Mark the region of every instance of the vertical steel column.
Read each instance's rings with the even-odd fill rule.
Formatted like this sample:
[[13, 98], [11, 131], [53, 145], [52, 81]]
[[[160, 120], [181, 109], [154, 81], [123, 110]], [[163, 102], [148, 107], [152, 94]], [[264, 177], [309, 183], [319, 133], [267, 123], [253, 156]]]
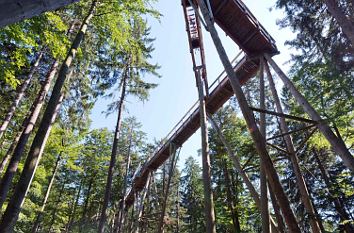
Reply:
[[158, 233], [163, 233], [164, 231], [164, 219], [167, 205], [168, 197], [170, 186], [171, 180], [173, 175], [175, 162], [177, 149], [175, 144], [171, 143], [170, 144], [170, 155], [172, 155], [171, 161], [168, 178], [167, 184], [165, 190], [163, 199], [161, 215], [159, 221], [158, 229]]
[[[263, 162], [262, 158], [261, 157], [260, 172], [260, 179], [261, 201], [261, 210], [262, 228], [262, 232], [265, 233], [269, 233], [270, 231], [269, 220], [268, 197], [267, 180], [265, 170], [266, 168]], [[266, 109], [265, 102], [265, 93], [264, 72], [264, 64], [263, 59], [261, 59], [260, 64], [259, 76], [260, 80], [260, 108], [262, 109]], [[260, 113], [260, 131], [264, 138], [266, 138], [266, 117], [265, 113]]]
[[[291, 135], [287, 134], [289, 131], [288, 126], [284, 118], [280, 116], [280, 123], [281, 133], [286, 134], [284, 137], [285, 142], [292, 166], [296, 177], [297, 183], [300, 193], [301, 198], [306, 210], [307, 214], [309, 215], [310, 223], [313, 233], [321, 233], [320, 226], [320, 222], [316, 216], [314, 208], [310, 198], [306, 183], [302, 174], [301, 170], [299, 166], [299, 161], [295, 153], [295, 149], [292, 140]], [[276, 106], [277, 112], [283, 114], [283, 110], [281, 104], [272, 76], [267, 63], [266, 62], [265, 67], [271, 91]]]
[[207, 96], [209, 95], [208, 91], [208, 87], [207, 74], [205, 62], [205, 57], [203, 41], [203, 37], [200, 20], [198, 15], [196, 11], [197, 7], [195, 0], [182, 0], [182, 3], [184, 14], [186, 25], [186, 29], [188, 37], [189, 45], [192, 59], [194, 72], [198, 69], [202, 70], [201, 76], [203, 80], [205, 92]]
[[120, 233], [118, 232], [122, 232], [122, 228], [124, 224], [125, 218], [125, 203], [124, 198], [126, 194], [128, 185], [128, 177], [130, 168], [131, 158], [132, 137], [132, 128], [133, 126], [132, 125], [129, 129], [129, 142], [128, 147], [126, 164], [125, 169], [125, 174], [123, 184], [122, 198], [119, 204], [116, 221], [115, 220], [116, 224], [114, 231], [115, 232]]
[[239, 81], [228, 58], [225, 50], [219, 37], [215, 27], [212, 21], [208, 10], [205, 4], [204, 0], [199, 0], [198, 2], [205, 21], [219, 55], [220, 58], [228, 76], [232, 87], [238, 101], [241, 110], [248, 126], [251, 135], [255, 143], [256, 148], [266, 167], [266, 171], [269, 182], [278, 200], [290, 232], [300, 232], [297, 222], [287, 197], [282, 187], [277, 173], [270, 158], [266, 148], [266, 144], [265, 139], [262, 135], [259, 130], [252, 111], [249, 107]]
[[142, 225], [142, 220], [144, 208], [144, 203], [149, 191], [152, 178], [153, 174], [152, 171], [150, 171], [148, 176], [147, 181], [145, 185], [144, 189], [142, 192], [138, 209], [137, 217], [137, 221], [134, 223], [136, 224], [134, 233], [139, 233], [140, 229]]
[[186, 29], [188, 36], [193, 65], [194, 72], [198, 91], [199, 101], [200, 127], [201, 133], [202, 155], [202, 170], [204, 193], [204, 203], [206, 222], [206, 233], [216, 233], [215, 218], [213, 197], [211, 185], [211, 175], [210, 160], [208, 138], [207, 120], [205, 102], [205, 93], [208, 97], [208, 87], [205, 63], [204, 51], [202, 33], [200, 23], [200, 19], [198, 15], [196, 1], [190, 0], [182, 0], [182, 6], [183, 6], [186, 24]]
[[207, 233], [216, 233], [215, 220], [214, 206], [212, 190], [211, 185], [211, 178], [210, 157], [209, 152], [208, 133], [205, 102], [201, 79], [197, 77], [197, 84], [199, 96], [199, 104], [200, 124], [202, 148], [202, 163], [203, 177], [204, 195], [204, 199], [206, 219], [206, 227]]
[[[261, 211], [261, 201], [260, 197], [255, 188], [251, 182], [247, 174], [242, 168], [241, 164], [237, 156], [233, 153], [230, 145], [227, 141], [218, 125], [211, 115], [208, 115], [209, 120], [213, 128], [216, 132], [220, 140], [224, 146], [227, 152], [233, 163], [235, 170], [239, 173], [242, 178], [254, 201], [259, 211]], [[269, 218], [274, 233], [275, 233], [279, 232], [275, 223], [271, 216], [268, 216], [268, 220]]]
[[[274, 210], [275, 216], [277, 220], [277, 229], [279, 233], [285, 233], [285, 228], [282, 216], [280, 212], [279, 206], [275, 196], [270, 186], [269, 187], [269, 193], [271, 198], [272, 204]], [[273, 225], [272, 227], [272, 233], [274, 230]]]

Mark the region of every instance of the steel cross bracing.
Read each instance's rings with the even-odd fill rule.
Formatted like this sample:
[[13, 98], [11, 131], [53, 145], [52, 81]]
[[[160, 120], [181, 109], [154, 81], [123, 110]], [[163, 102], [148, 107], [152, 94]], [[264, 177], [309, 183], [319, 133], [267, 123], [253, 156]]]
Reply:
[[[213, 17], [218, 26], [243, 50], [234, 61], [234, 70], [241, 84], [254, 77], [259, 68], [259, 58], [256, 56], [266, 53], [273, 55], [278, 53], [274, 40], [266, 31], [245, 5], [240, 0], [212, 0], [209, 5], [213, 13]], [[233, 95], [233, 91], [227, 76], [223, 72], [210, 87], [207, 88], [207, 84], [204, 53], [200, 21], [198, 14], [196, 11], [196, 0], [182, 0], [182, 4], [187, 25], [186, 29], [188, 33], [188, 37], [190, 45], [194, 70], [196, 75], [200, 71], [204, 82], [207, 95], [206, 102], [206, 108], [208, 113], [213, 114], [229, 100]], [[198, 102], [196, 102], [180, 121], [166, 137], [164, 143], [155, 152], [151, 159], [145, 162], [136, 173], [133, 179], [132, 186], [125, 198], [128, 207], [134, 202], [135, 196], [134, 194], [142, 190], [148, 178], [150, 171], [155, 170], [165, 162], [169, 157], [169, 145], [171, 142], [181, 146], [191, 136], [197, 131], [200, 126], [200, 119], [198, 107]], [[241, 54], [243, 56], [240, 60]]]
[[[349, 158], [347, 150], [338, 140], [327, 124], [309, 104], [272, 59], [271, 56], [278, 54], [274, 39], [270, 36], [248, 9], [240, 0], [210, 0], [208, 6], [211, 19], [240, 47], [242, 51], [232, 63], [236, 78], [242, 86], [245, 83], [256, 74], [260, 66], [260, 59], [266, 58], [266, 62], [270, 64], [279, 77], [308, 115], [311, 116], [312, 120], [287, 115], [282, 113], [269, 111], [264, 109], [250, 108], [253, 111], [261, 112], [283, 118], [287, 118], [312, 123], [311, 127], [316, 126], [327, 139], [343, 159], [344, 163], [350, 168], [354, 167], [353, 158]], [[129, 191], [125, 197], [127, 208], [133, 203], [137, 192], [141, 191], [144, 187], [151, 171], [155, 170], [165, 162], [170, 157], [169, 148], [170, 143], [181, 146], [191, 136], [197, 131], [200, 126], [200, 118], [198, 106], [198, 101], [192, 107], [166, 137], [162, 144], [157, 149], [149, 160], [144, 163], [136, 172], [133, 178], [132, 185]], [[223, 72], [206, 90], [209, 94], [205, 101], [207, 113], [212, 115], [227, 101], [234, 95], [234, 91], [228, 76]], [[194, 1], [181, 0], [185, 10], [185, 17], [187, 24], [187, 32], [189, 32], [189, 42], [194, 44], [193, 39], [197, 37], [196, 48], [199, 53], [200, 62], [196, 63], [194, 49], [192, 49], [194, 71], [202, 69], [201, 75], [204, 72], [206, 79], [203, 44], [198, 30], [200, 30], [200, 24], [198, 20], [199, 15], [191, 5]], [[295, 152], [296, 155], [303, 145], [301, 144]], [[287, 152], [289, 151], [280, 148], [275, 148], [280, 151]], [[314, 129], [309, 135], [313, 135]], [[276, 136], [283, 136], [288, 133]], [[228, 74], [232, 74], [229, 69]], [[303, 143], [309, 139], [307, 138]], [[205, 25], [204, 21], [201, 22]]]

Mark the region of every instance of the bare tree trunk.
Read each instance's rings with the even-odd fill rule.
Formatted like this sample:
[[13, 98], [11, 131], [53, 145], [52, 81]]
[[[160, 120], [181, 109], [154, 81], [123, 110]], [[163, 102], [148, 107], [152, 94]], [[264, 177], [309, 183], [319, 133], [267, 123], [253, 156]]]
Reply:
[[[33, 76], [36, 71], [43, 56], [43, 51], [39, 52], [38, 56], [29, 73], [27, 78], [18, 88], [16, 92], [16, 96], [13, 102], [8, 110], [4, 119], [0, 127], [0, 139], [1, 139], [5, 132], [20, 102], [24, 96], [27, 89], [32, 80]], [[8, 12], [9, 12], [7, 8], [6, 10]], [[2, 8], [0, 7], [0, 9], [4, 9]]]
[[[324, 227], [321, 221], [320, 215], [315, 205], [314, 206], [314, 211], [318, 220], [319, 221], [320, 221], [319, 227], [320, 227], [321, 232], [325, 233], [326, 232]], [[309, 194], [312, 201], [312, 197], [311, 193], [312, 193], [311, 187], [309, 187]]]
[[162, 191], [163, 195], [165, 193], [166, 183], [166, 163], [164, 163], [162, 171]]
[[150, 173], [149, 178], [148, 176], [147, 183], [146, 182], [145, 187], [141, 196], [140, 205], [138, 209], [137, 219], [136, 224], [136, 228], [134, 232], [137, 233], [141, 232], [140, 231], [140, 227], [141, 229], [143, 224], [142, 221], [144, 207], [144, 203], [149, 190], [151, 181], [151, 176], [154, 175]]
[[326, 0], [324, 1], [330, 14], [334, 17], [341, 28], [343, 32], [348, 38], [351, 42], [351, 43], [354, 48], [354, 25], [353, 23], [347, 15], [341, 10], [336, 1], [337, 0]]
[[[134, 222], [135, 218], [134, 220], [135, 212], [137, 207], [137, 203], [135, 203], [135, 206], [134, 204], [131, 212], [130, 220], [129, 218], [127, 218], [126, 225], [125, 230], [126, 228], [125, 232], [133, 232], [134, 226]], [[124, 228], [123, 231], [124, 233]]]
[[201, 149], [202, 153], [202, 168], [203, 172], [202, 172], [204, 192], [204, 204], [206, 223], [206, 233], [216, 233], [215, 218], [214, 208], [213, 195], [211, 185], [211, 177], [210, 158], [209, 151], [208, 134], [206, 110], [205, 103], [205, 99], [201, 75], [199, 70], [195, 70], [195, 72], [199, 72], [195, 75], [196, 79], [199, 97], [199, 104], [200, 124], [202, 147]]
[[61, 197], [63, 196], [59, 195], [64, 192], [66, 181], [67, 183], [68, 177], [67, 173], [65, 173], [65, 178], [64, 176], [63, 183], [61, 185], [58, 197], [56, 201], [55, 202], [53, 210], [51, 216], [51, 220], [49, 225], [48, 232], [50, 233], [52, 232], [52, 228], [55, 222], [56, 217], [56, 213], [59, 205], [61, 201]]
[[[13, 152], [21, 136], [22, 132], [22, 126], [19, 131], [18, 131], [16, 136], [12, 142], [10, 146], [2, 160], [0, 164], [0, 175], [2, 174], [5, 168], [5, 167], [10, 159]], [[28, 118], [27, 116], [26, 119]]]
[[178, 182], [177, 185], [176, 202], [176, 233], [179, 233], [180, 231], [180, 194], [179, 192], [180, 182]]
[[120, 136], [121, 125], [123, 108], [126, 95], [126, 88], [128, 76], [128, 75], [127, 67], [122, 81], [120, 100], [119, 101], [117, 121], [115, 131], [112, 149], [107, 179], [104, 197], [99, 224], [98, 233], [103, 233], [105, 228], [105, 224], [107, 217], [107, 210], [111, 197], [111, 193], [113, 177], [114, 170], [116, 163], [117, 155], [118, 143]]
[[[296, 182], [299, 189], [302, 202], [304, 206], [309, 217], [310, 223], [313, 233], [320, 233], [321, 231], [320, 226], [320, 222], [316, 215], [313, 205], [311, 201], [307, 186], [300, 168], [299, 163], [292, 140], [291, 136], [288, 134], [289, 130], [284, 117], [280, 117], [280, 125], [281, 131], [284, 135], [285, 142], [290, 159], [296, 178]], [[277, 112], [283, 114], [283, 110], [281, 104], [272, 76], [269, 69], [267, 63], [265, 66], [267, 74], [269, 84], [273, 97], [276, 106]]]
[[[261, 210], [262, 228], [262, 232], [265, 233], [269, 233], [270, 231], [269, 213], [268, 204], [268, 196], [267, 181], [265, 169], [266, 169], [262, 160], [261, 158], [260, 170], [260, 174], [261, 206]], [[260, 62], [260, 76], [259, 74], [260, 82], [260, 107], [261, 109], [265, 109], [265, 93], [264, 72], [264, 63], [262, 59]], [[266, 117], [265, 113], [260, 113], [260, 131], [264, 138], [266, 138]]]
[[81, 219], [81, 223], [79, 227], [79, 232], [82, 232], [82, 228], [86, 223], [87, 211], [91, 194], [92, 185], [94, 180], [94, 177], [92, 176], [89, 181], [88, 188], [86, 196], [84, 203], [84, 206]]
[[354, 228], [352, 224], [351, 223], [351, 218], [345, 209], [343, 202], [342, 202], [338, 196], [339, 195], [333, 194], [333, 192], [334, 188], [331, 180], [329, 175], [322, 162], [316, 150], [315, 149], [311, 150], [313, 151], [314, 157], [318, 164], [318, 166], [320, 170], [322, 178], [326, 184], [329, 196], [329, 198], [333, 203], [342, 223], [344, 223], [343, 226], [345, 232], [349, 233], [354, 232]]
[[[283, 219], [280, 212], [279, 206], [276, 199], [274, 194], [271, 188], [270, 187], [269, 191], [273, 207], [277, 221], [277, 225], [278, 231], [280, 233], [285, 233], [285, 228], [284, 224]], [[273, 229], [272, 230], [273, 232]]]
[[[209, 114], [209, 120], [212, 126], [215, 130], [224, 146], [227, 152], [233, 163], [236, 170], [241, 176], [251, 195], [256, 204], [257, 208], [261, 211], [261, 201], [259, 195], [248, 177], [246, 173], [242, 168], [239, 160], [237, 156], [233, 153], [231, 148], [229, 144], [226, 140], [221, 131], [219, 127], [213, 118]], [[275, 223], [271, 217], [269, 217], [272, 226], [274, 230], [275, 228], [274, 232], [277, 232]]]
[[316, 111], [305, 98], [296, 88], [289, 78], [285, 74], [269, 55], [265, 54], [265, 57], [269, 63], [273, 68], [278, 75], [278, 76], [283, 82], [285, 86], [289, 89], [291, 93], [306, 113], [314, 120], [318, 122], [318, 127], [319, 129], [331, 145], [333, 150], [342, 158], [344, 165], [348, 167], [354, 173], [354, 158], [349, 151], [346, 146], [344, 142], [337, 137], [332, 131], [326, 122], [320, 116]]
[[74, 204], [71, 215], [70, 214], [69, 221], [67, 227], [66, 232], [69, 233], [71, 232], [71, 228], [75, 218], [77, 206], [79, 201], [80, 196], [83, 183], [83, 181], [81, 181], [79, 186], [77, 194], [75, 198]]
[[239, 218], [237, 211], [235, 209], [233, 198], [231, 190], [232, 185], [230, 181], [230, 178], [227, 166], [227, 163], [224, 159], [223, 161], [223, 171], [225, 179], [226, 193], [227, 201], [230, 211], [235, 233], [241, 233], [241, 230]]
[[132, 128], [130, 128], [129, 143], [126, 161], [125, 173], [124, 180], [124, 184], [122, 193], [121, 197], [122, 196], [121, 202], [118, 211], [117, 215], [118, 217], [117, 223], [117, 227], [115, 231], [113, 231], [119, 233], [122, 232], [122, 227], [124, 223], [124, 219], [125, 203], [124, 198], [126, 194], [128, 185], [128, 178], [130, 167], [131, 157], [132, 137]]
[[15, 1], [11, 0], [2, 0], [0, 3], [0, 28], [5, 26], [11, 24], [18, 22], [25, 19], [31, 18], [47, 11], [52, 11], [65, 6], [72, 3], [79, 1], [80, 0], [44, 0], [46, 1], [40, 0], [41, 1], [35, 0], [19, 0]]
[[79, 31], [63, 64], [61, 67], [48, 104], [45, 111], [37, 132], [27, 157], [23, 170], [13, 195], [1, 220], [0, 227], [0, 233], [12, 232], [15, 224], [18, 218], [19, 213], [26, 194], [29, 188], [39, 161], [43, 152], [47, 138], [48, 138], [52, 124], [54, 121], [60, 107], [60, 99], [63, 98], [62, 89], [66, 80], [67, 80], [70, 74], [69, 69], [80, 45], [84, 38], [89, 22], [94, 15], [98, 1], [94, 0], [92, 3], [87, 15], [84, 20]]
[[59, 163], [61, 159], [61, 153], [62, 153], [61, 151], [58, 157], [53, 171], [51, 176], [50, 181], [47, 188], [44, 199], [43, 199], [41, 207], [38, 213], [35, 221], [32, 228], [31, 232], [34, 233], [38, 232], [41, 221], [42, 221], [45, 208], [53, 185], [57, 171], [58, 171]]
[[50, 87], [53, 79], [57, 71], [58, 62], [55, 61], [47, 75], [47, 77], [45, 81], [42, 85], [41, 89], [38, 94], [36, 99], [33, 104], [31, 108], [31, 113], [28, 118], [25, 119], [22, 127], [23, 129], [17, 144], [15, 148], [7, 169], [1, 181], [0, 186], [0, 208], [1, 208], [5, 200], [11, 185], [12, 180], [15, 175], [26, 145], [33, 130], [40, 114], [41, 109], [45, 102], [46, 97]]
[[170, 144], [170, 155], [172, 155], [168, 177], [166, 187], [165, 185], [165, 190], [163, 198], [161, 215], [160, 215], [158, 228], [157, 231], [159, 233], [163, 233], [164, 231], [164, 219], [167, 206], [169, 191], [172, 178], [174, 172], [174, 168], [177, 150], [176, 146], [174, 144]]
[[279, 178], [267, 151], [265, 139], [260, 132], [257, 126], [253, 113], [249, 107], [247, 101], [243, 92], [239, 81], [227, 56], [226, 52], [219, 37], [214, 25], [212, 21], [207, 7], [204, 1], [199, 0], [198, 2], [205, 21], [221, 60], [229, 79], [234, 92], [238, 101], [239, 105], [247, 124], [250, 133], [252, 137], [259, 155], [261, 157], [266, 168], [267, 177], [271, 186], [274, 191], [277, 198], [290, 231], [295, 233], [296, 232], [300, 232], [300, 230], [293, 212], [290, 206], [287, 196], [286, 196], [279, 180]]

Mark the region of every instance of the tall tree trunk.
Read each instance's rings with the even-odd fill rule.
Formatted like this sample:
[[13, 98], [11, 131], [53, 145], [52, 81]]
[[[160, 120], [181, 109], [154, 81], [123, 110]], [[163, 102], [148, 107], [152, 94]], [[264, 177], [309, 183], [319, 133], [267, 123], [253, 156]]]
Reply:
[[330, 14], [334, 17], [341, 28], [343, 32], [348, 38], [351, 42], [351, 43], [354, 48], [354, 25], [352, 21], [350, 20], [349, 16], [344, 13], [340, 7], [336, 1], [337, 0], [326, 0], [324, 1]]
[[[261, 158], [260, 171], [260, 187], [261, 193], [260, 198], [261, 196], [261, 210], [262, 228], [262, 232], [265, 233], [269, 233], [270, 231], [269, 213], [268, 204], [268, 196], [267, 181], [265, 169], [266, 169], [262, 160]], [[260, 62], [260, 69], [259, 74], [260, 82], [260, 106], [261, 110], [266, 108], [265, 101], [265, 93], [264, 72], [264, 65], [263, 58]], [[260, 113], [260, 131], [264, 138], [266, 138], [266, 117], [265, 113]]]
[[336, 210], [340, 218], [341, 222], [344, 222], [343, 227], [345, 231], [345, 232], [349, 233], [354, 232], [354, 227], [351, 223], [351, 218], [345, 209], [343, 202], [340, 199], [337, 194], [333, 194], [334, 187], [330, 177], [321, 160], [316, 149], [313, 149], [312, 151], [315, 159], [318, 164], [318, 166], [320, 170], [322, 178], [324, 181], [326, 185], [328, 193], [329, 198], [333, 203]]
[[[10, 159], [13, 152], [17, 144], [20, 139], [22, 132], [22, 126], [19, 131], [17, 133], [11, 144], [2, 160], [0, 164], [0, 175], [2, 174], [5, 168], [5, 167]], [[27, 115], [26, 120], [28, 117]]]
[[25, 165], [14, 193], [1, 220], [0, 227], [0, 233], [11, 232], [17, 220], [24, 198], [29, 187], [45, 146], [45, 143], [49, 135], [51, 126], [55, 119], [57, 113], [60, 107], [60, 100], [63, 96], [61, 92], [64, 84], [70, 74], [69, 69], [80, 45], [84, 38], [89, 22], [94, 15], [98, 1], [94, 0], [92, 3], [87, 15], [84, 20], [79, 31], [74, 40], [70, 50], [62, 66], [61, 67], [48, 104], [45, 111], [37, 133], [34, 139], [26, 160]]
[[73, 208], [69, 218], [69, 223], [68, 221], [66, 232], [69, 233], [71, 232], [71, 228], [75, 218], [77, 206], [79, 201], [80, 196], [82, 187], [83, 185], [83, 181], [81, 181], [79, 186], [78, 191], [75, 198]]
[[[319, 225], [321, 232], [325, 233], [326, 232], [324, 227], [322, 223], [321, 222], [321, 218], [319, 213], [315, 205], [314, 206], [314, 211], [317, 218], [320, 223]], [[309, 194], [312, 201], [312, 191], [310, 186], [309, 188]]]
[[[279, 233], [285, 233], [285, 228], [282, 216], [280, 212], [279, 206], [278, 204], [275, 196], [274, 193], [270, 187], [269, 191], [273, 207], [277, 221], [277, 226]], [[272, 227], [272, 231], [274, 230]]]
[[164, 163], [162, 171], [162, 194], [166, 193], [165, 192], [166, 180], [166, 163]]
[[121, 125], [123, 108], [126, 95], [126, 88], [127, 84], [128, 74], [127, 68], [126, 67], [125, 73], [123, 77], [121, 89], [121, 93], [118, 108], [118, 113], [117, 120], [114, 137], [111, 155], [109, 167], [106, 184], [104, 197], [99, 224], [98, 233], [103, 233], [105, 228], [105, 224], [107, 216], [107, 210], [111, 197], [111, 193], [113, 177], [114, 169], [116, 164], [118, 145], [118, 143], [120, 136]]
[[274, 61], [269, 55], [265, 54], [265, 57], [274, 70], [278, 75], [278, 77], [282, 80], [284, 84], [290, 91], [299, 104], [308, 115], [314, 120], [318, 122], [318, 127], [319, 129], [331, 145], [333, 150], [342, 158], [344, 165], [348, 167], [354, 173], [354, 158], [349, 151], [346, 146], [344, 142], [337, 137], [332, 131], [329, 126], [320, 116], [301, 93], [299, 92], [291, 81]]
[[[284, 117], [280, 117], [280, 125], [281, 131], [284, 135], [285, 142], [290, 159], [296, 178], [296, 182], [299, 189], [302, 202], [303, 203], [309, 218], [310, 223], [313, 233], [320, 233], [321, 231], [320, 226], [321, 224], [316, 215], [313, 204], [311, 201], [307, 186], [304, 179], [303, 175], [301, 171], [299, 163], [291, 137], [288, 133], [290, 132]], [[272, 95], [276, 106], [277, 112], [283, 114], [283, 110], [281, 104], [274, 82], [268, 66], [269, 65], [265, 64], [265, 68], [267, 73], [268, 80]]]
[[[1, 139], [5, 132], [17, 108], [20, 102], [24, 96], [27, 89], [33, 78], [34, 74], [38, 68], [40, 62], [43, 56], [43, 51], [39, 52], [38, 56], [29, 73], [26, 80], [18, 87], [16, 92], [16, 96], [14, 100], [8, 110], [2, 123], [0, 127], [0, 139]], [[8, 9], [5, 9], [8, 13]], [[0, 7], [0, 9], [4, 9], [3, 8]]]
[[65, 187], [66, 182], [67, 184], [68, 177], [68, 173], [65, 173], [65, 176], [62, 183], [58, 194], [59, 194], [58, 197], [55, 202], [54, 207], [52, 211], [50, 224], [49, 225], [48, 232], [52, 232], [52, 229], [56, 219], [56, 213], [61, 202], [61, 195], [64, 191]]
[[[41, 156], [43, 154], [41, 154], [35, 165], [33, 173], [29, 181], [29, 184], [25, 192], [24, 198], [20, 204], [19, 208], [21, 209], [26, 197], [32, 183], [32, 181], [34, 177], [34, 175], [38, 167], [38, 166]], [[59, 99], [59, 101], [56, 108], [55, 114], [54, 114], [52, 119], [52, 123], [49, 129], [48, 130], [48, 134], [45, 139], [45, 143], [49, 136], [49, 133], [54, 122], [59, 112], [60, 107], [62, 102], [64, 98], [64, 93], [62, 93]], [[70, 76], [72, 75], [72, 72], [71, 71]], [[43, 153], [43, 151], [41, 152], [42, 153]], [[44, 150], [44, 148], [42, 149]]]
[[[197, 73], [196, 78], [199, 97], [199, 103], [200, 125], [201, 135], [202, 149], [201, 147], [202, 153], [202, 172], [204, 192], [204, 203], [206, 222], [206, 233], [216, 233], [214, 206], [213, 195], [211, 185], [211, 178], [210, 157], [209, 152], [208, 133], [205, 100], [201, 75]], [[199, 72], [197, 69], [195, 72]]]
[[230, 180], [230, 176], [228, 171], [226, 159], [222, 161], [223, 165], [223, 171], [225, 179], [226, 192], [226, 196], [229, 209], [230, 209], [232, 221], [234, 228], [234, 232], [237, 233], [241, 233], [241, 230], [239, 218], [237, 211], [235, 209], [232, 192], [231, 189], [232, 185]]
[[31, 113], [28, 118], [25, 119], [22, 127], [23, 129], [21, 135], [17, 144], [15, 148], [12, 156], [6, 171], [1, 181], [0, 186], [0, 208], [1, 208], [5, 200], [11, 185], [12, 180], [15, 175], [26, 145], [32, 132], [34, 128], [41, 111], [43, 105], [44, 105], [47, 94], [51, 85], [53, 79], [57, 71], [58, 62], [55, 61], [47, 75], [45, 82], [42, 85], [41, 89], [38, 94], [36, 99], [33, 104], [31, 108]]
[[137, 204], [136, 202], [134, 206], [133, 204], [133, 207], [131, 211], [131, 213], [130, 220], [128, 217], [127, 219], [125, 227], [126, 230], [124, 231], [124, 228], [122, 228], [122, 232], [129, 232], [133, 232], [134, 225], [135, 219], [136, 218], [134, 218], [137, 206]]
[[11, 24], [18, 22], [25, 19], [31, 18], [47, 11], [52, 11], [65, 6], [72, 3], [79, 1], [80, 0], [46, 0], [44, 4], [44, 2], [39, 2], [36, 0], [19, 0], [15, 1], [11, 0], [2, 0], [0, 3], [0, 28], [5, 26]]
[[118, 210], [118, 214], [117, 229], [114, 231], [118, 233], [122, 232], [122, 227], [124, 223], [124, 217], [125, 207], [125, 203], [124, 198], [126, 194], [128, 185], [128, 177], [130, 168], [131, 156], [132, 138], [132, 128], [130, 128], [129, 143], [126, 161], [125, 173], [124, 178], [124, 183], [122, 193], [122, 197], [120, 205], [120, 207]]
[[174, 144], [170, 144], [170, 155], [172, 155], [171, 162], [169, 169], [169, 172], [166, 187], [165, 185], [165, 190], [163, 194], [162, 208], [159, 220], [157, 232], [159, 233], [163, 233], [164, 231], [164, 222], [168, 199], [169, 191], [171, 185], [171, 181], [173, 176], [175, 166], [175, 162], [177, 150], [176, 146]]
[[256, 147], [257, 151], [263, 162], [266, 168], [266, 174], [270, 184], [275, 193], [290, 231], [295, 233], [296, 232], [300, 232], [300, 230], [293, 212], [291, 208], [287, 197], [282, 187], [277, 173], [270, 158], [266, 148], [266, 144], [265, 139], [260, 132], [257, 126], [253, 113], [249, 107], [247, 101], [243, 92], [239, 81], [228, 58], [225, 50], [220, 39], [213, 23], [210, 16], [208, 9], [204, 1], [199, 0], [198, 2], [205, 21], [221, 60], [229, 79], [234, 92], [238, 101], [239, 105], [248, 127], [250, 133], [252, 137]]
[[177, 185], [176, 198], [176, 233], [179, 233], [180, 231], [180, 195], [179, 190], [180, 184], [178, 181]]
[[[209, 119], [212, 126], [215, 130], [217, 133], [227, 152], [232, 161], [236, 171], [240, 174], [253, 199], [254, 200], [259, 211], [261, 211], [261, 201], [259, 195], [248, 177], [248, 176], [244, 170], [242, 169], [241, 164], [237, 156], [233, 153], [230, 145], [226, 140], [221, 131], [219, 127], [213, 118], [209, 114]], [[275, 228], [274, 232], [278, 232], [276, 230], [276, 226], [271, 216], [269, 218], [273, 228], [274, 230]]]
[[46, 191], [44, 199], [43, 199], [41, 207], [38, 213], [35, 221], [32, 228], [31, 232], [33, 233], [37, 233], [39, 229], [40, 224], [43, 218], [45, 208], [54, 182], [57, 171], [58, 171], [59, 163], [61, 159], [61, 153], [62, 153], [61, 151], [56, 161], [55, 167], [54, 167], [51, 178]]
[[87, 212], [90, 198], [91, 194], [92, 185], [94, 180], [94, 177], [92, 176], [89, 181], [88, 188], [86, 196], [84, 203], [84, 206], [81, 219], [81, 223], [79, 227], [79, 232], [82, 232], [82, 227], [86, 224]]
[[154, 207], [154, 206], [151, 201], [151, 197], [153, 194], [153, 189], [154, 173], [155, 172], [151, 171], [150, 175], [149, 188], [148, 186], [146, 197], [145, 196], [146, 201], [146, 205], [144, 205], [143, 215], [144, 217], [142, 220], [140, 227], [141, 230], [135, 233], [142, 233], [147, 232], [147, 229], [149, 229], [149, 218], [148, 220], [147, 216], [144, 216], [144, 212], [151, 213], [151, 211]]
[[142, 220], [144, 208], [144, 203], [146, 198], [148, 194], [148, 192], [150, 188], [151, 178], [152, 174], [150, 172], [149, 178], [148, 176], [147, 183], [146, 182], [145, 187], [142, 194], [141, 195], [140, 206], [139, 204], [138, 210], [137, 217], [135, 233], [139, 233], [143, 225]]

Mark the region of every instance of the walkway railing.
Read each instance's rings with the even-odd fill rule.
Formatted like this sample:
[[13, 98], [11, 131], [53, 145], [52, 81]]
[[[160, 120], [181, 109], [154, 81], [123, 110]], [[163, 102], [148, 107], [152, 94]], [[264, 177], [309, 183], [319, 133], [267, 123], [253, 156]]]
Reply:
[[[156, 147], [156, 150], [152, 154], [153, 156], [142, 164], [140, 164], [138, 168], [135, 172], [132, 179], [132, 184], [130, 188], [125, 197], [125, 201], [132, 193], [134, 188], [134, 182], [136, 178], [141, 176], [141, 173], [145, 171], [144, 168], [146, 169], [146, 165], [155, 155], [160, 153], [160, 151], [164, 149], [172, 141], [179, 130], [183, 129], [188, 122], [198, 110], [199, 105], [199, 101], [196, 101], [189, 109], [186, 113], [181, 119], [172, 129], [161, 141]], [[210, 94], [223, 82], [226, 77], [226, 73], [225, 70], [219, 74], [219, 75], [212, 84], [208, 88]], [[242, 65], [242, 62], [245, 58], [245, 53], [241, 50], [236, 56], [231, 62], [231, 63], [235, 70], [236, 70], [238, 66]]]
[[[197, 111], [199, 106], [199, 101], [196, 101], [189, 109], [186, 113], [181, 119], [164, 138], [156, 148], [156, 149], [153, 154], [154, 155], [158, 154], [166, 145], [168, 145], [181, 128], [182, 130], [184, 126], [193, 116], [193, 113]], [[218, 76], [212, 84], [211, 85], [210, 84], [208, 89], [210, 93], [218, 87], [221, 82], [225, 79], [225, 77], [226, 73], [224, 69]], [[244, 51], [240, 51], [231, 62], [234, 68], [238, 66], [244, 57], [240, 55], [245, 55]], [[139, 170], [135, 175], [135, 176], [139, 176], [141, 170], [139, 168]], [[147, 159], [141, 167], [142, 168], [148, 161]]]
[[[177, 133], [178, 129], [183, 128], [183, 126], [188, 120], [188, 119], [192, 117], [193, 113], [197, 110], [199, 101], [196, 101], [188, 110], [187, 112], [181, 119], [172, 129], [166, 136], [164, 139], [167, 142], [163, 144], [170, 143], [170, 141], [173, 137], [173, 135]], [[212, 92], [222, 81], [225, 77], [223, 76], [226, 74], [225, 69], [224, 71], [219, 74], [219, 75], [211, 85], [209, 85], [209, 93], [213, 93]], [[245, 53], [241, 51], [236, 56], [231, 62], [234, 68], [241, 61], [240, 56]], [[165, 145], [163, 145], [159, 148], [161, 148]]]

